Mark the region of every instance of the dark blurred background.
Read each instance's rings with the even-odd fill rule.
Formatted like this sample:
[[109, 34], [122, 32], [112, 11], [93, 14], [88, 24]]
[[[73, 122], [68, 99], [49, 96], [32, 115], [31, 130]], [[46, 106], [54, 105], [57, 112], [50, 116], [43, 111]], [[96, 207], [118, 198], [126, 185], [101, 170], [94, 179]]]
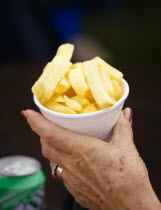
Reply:
[[140, 0], [131, 1], [123, 0], [88, 0], [84, 1], [42, 0], [0, 0], [0, 75], [1, 101], [0, 105], [1, 113], [0, 130], [1, 134], [0, 147], [0, 157], [11, 155], [26, 155], [34, 157], [41, 161], [43, 169], [47, 177], [46, 190], [46, 205], [52, 209], [61, 209], [62, 201], [63, 188], [61, 183], [51, 177], [48, 162], [42, 156], [38, 136], [31, 132], [26, 122], [21, 119], [20, 111], [29, 108], [37, 110], [32, 99], [31, 87], [40, 75], [45, 64], [53, 58], [58, 46], [63, 43], [69, 42], [75, 44], [75, 49], [73, 61], [79, 61], [89, 59], [95, 56], [99, 56], [105, 59], [123, 72], [125, 78], [128, 82], [130, 86], [130, 94], [125, 105], [133, 108], [133, 124], [135, 143], [141, 156], [147, 166], [152, 184], [157, 195], [161, 200], [161, 128], [161, 61], [160, 57], [161, 53], [161, 16], [160, 9], [161, 5], [160, 1]]

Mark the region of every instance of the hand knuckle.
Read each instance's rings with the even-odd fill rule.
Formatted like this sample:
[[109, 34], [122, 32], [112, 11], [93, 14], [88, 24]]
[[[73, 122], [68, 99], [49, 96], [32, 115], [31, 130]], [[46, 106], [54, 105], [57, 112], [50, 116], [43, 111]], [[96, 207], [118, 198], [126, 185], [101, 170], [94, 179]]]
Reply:
[[55, 137], [54, 133], [52, 129], [49, 129], [51, 130], [45, 131], [44, 136], [47, 141], [52, 141], [56, 138]]
[[42, 147], [42, 153], [45, 158], [49, 157], [48, 156], [48, 149], [44, 147]]

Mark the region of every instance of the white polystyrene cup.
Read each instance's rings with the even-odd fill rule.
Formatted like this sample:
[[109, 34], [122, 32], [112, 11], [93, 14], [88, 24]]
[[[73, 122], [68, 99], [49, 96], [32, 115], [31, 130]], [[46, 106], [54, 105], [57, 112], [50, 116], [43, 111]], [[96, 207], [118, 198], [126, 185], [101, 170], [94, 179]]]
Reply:
[[69, 114], [59, 113], [48, 109], [41, 104], [40, 103], [34, 95], [34, 101], [35, 103], [39, 108], [41, 112], [47, 119], [56, 124], [60, 126], [75, 132], [83, 134], [89, 136], [97, 138], [104, 141], [109, 141], [111, 137], [112, 131], [112, 129], [116, 122], [120, 114], [125, 101], [129, 93], [129, 86], [127, 82], [123, 79], [122, 80], [121, 84], [122, 88], [122, 96], [112, 107], [95, 112], [83, 114]]

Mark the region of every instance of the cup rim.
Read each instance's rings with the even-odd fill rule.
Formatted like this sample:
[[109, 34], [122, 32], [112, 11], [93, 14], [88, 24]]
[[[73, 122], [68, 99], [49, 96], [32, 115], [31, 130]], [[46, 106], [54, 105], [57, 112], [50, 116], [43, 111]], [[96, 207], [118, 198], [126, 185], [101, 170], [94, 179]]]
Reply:
[[42, 111], [53, 116], [55, 116], [63, 118], [83, 118], [95, 116], [109, 112], [113, 110], [117, 107], [122, 103], [125, 101], [129, 94], [129, 86], [125, 79], [122, 79], [122, 81], [125, 87], [125, 91], [123, 95], [112, 107], [101, 110], [94, 112], [82, 114], [69, 114], [56, 112], [48, 109], [41, 104], [38, 100], [34, 94], [33, 97], [35, 103], [39, 108]]

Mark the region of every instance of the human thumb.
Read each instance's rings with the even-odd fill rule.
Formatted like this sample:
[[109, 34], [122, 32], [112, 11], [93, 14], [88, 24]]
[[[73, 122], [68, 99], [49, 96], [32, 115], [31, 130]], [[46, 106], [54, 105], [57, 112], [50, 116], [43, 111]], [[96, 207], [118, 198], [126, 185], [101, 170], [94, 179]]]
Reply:
[[133, 134], [131, 125], [132, 123], [132, 109], [130, 108], [126, 108], [126, 109], [122, 111], [120, 116], [113, 129], [113, 131], [112, 144], [116, 146], [124, 146], [128, 144], [133, 142]]

